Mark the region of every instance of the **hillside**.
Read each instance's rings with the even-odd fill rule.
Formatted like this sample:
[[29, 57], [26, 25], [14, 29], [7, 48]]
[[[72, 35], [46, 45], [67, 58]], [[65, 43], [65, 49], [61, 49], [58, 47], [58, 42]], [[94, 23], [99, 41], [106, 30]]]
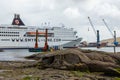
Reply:
[[[112, 38], [108, 39], [107, 39], [100, 41], [103, 42], [107, 42], [111, 43], [115, 40]], [[116, 41], [117, 39], [117, 42], [120, 42], [120, 37], [117, 37]]]

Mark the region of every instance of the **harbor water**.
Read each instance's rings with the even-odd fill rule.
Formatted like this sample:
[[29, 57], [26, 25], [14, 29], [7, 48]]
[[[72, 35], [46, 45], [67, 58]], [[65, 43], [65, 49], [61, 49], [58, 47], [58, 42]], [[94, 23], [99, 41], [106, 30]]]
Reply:
[[33, 54], [37, 54], [34, 52], [29, 52], [28, 49], [12, 49], [10, 50], [4, 50], [0, 52], [0, 61], [24, 61], [28, 60], [23, 57], [25, 57]]
[[[40, 53], [38, 52], [29, 52], [28, 49], [13, 49], [15, 50], [11, 49], [13, 50], [4, 50], [1, 52], [0, 53], [0, 61], [26, 61], [27, 59], [23, 58], [30, 55]], [[87, 49], [101, 51], [110, 52], [114, 52], [114, 51], [113, 47], [107, 47], [99, 48], [99, 49], [95, 47], [84, 47], [80, 49]], [[116, 47], [116, 52], [120, 52], [120, 47]]]
[[[100, 48], [92, 47], [83, 47], [80, 49], [84, 49], [89, 50], [87, 49], [92, 50], [102, 51], [109, 52], [114, 52], [114, 47], [104, 47]], [[116, 47], [115, 46], [116, 52], [120, 52], [120, 47]]]

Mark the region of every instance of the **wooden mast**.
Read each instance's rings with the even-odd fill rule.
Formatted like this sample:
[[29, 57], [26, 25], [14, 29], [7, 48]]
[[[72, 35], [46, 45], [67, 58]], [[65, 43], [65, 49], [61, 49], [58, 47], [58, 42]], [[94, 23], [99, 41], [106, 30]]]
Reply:
[[35, 44], [35, 48], [38, 48], [38, 30], [36, 30], [36, 35]]
[[45, 32], [45, 41], [44, 50], [47, 50], [48, 48], [48, 44], [47, 40], [48, 36], [48, 29], [46, 29]]

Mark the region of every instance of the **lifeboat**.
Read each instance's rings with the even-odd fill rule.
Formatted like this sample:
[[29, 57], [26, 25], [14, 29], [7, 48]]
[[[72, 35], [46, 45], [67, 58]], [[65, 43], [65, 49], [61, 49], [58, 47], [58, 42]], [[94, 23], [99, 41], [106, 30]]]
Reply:
[[[32, 35], [36, 35], [36, 32], [27, 32], [27, 34]], [[38, 32], [38, 36], [40, 34], [45, 34], [45, 32]]]

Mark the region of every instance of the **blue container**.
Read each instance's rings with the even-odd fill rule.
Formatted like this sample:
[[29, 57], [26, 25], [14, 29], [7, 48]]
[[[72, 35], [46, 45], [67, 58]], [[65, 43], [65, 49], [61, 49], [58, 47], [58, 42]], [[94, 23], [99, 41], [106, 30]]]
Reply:
[[58, 46], [53, 46], [54, 50], [58, 50]]

